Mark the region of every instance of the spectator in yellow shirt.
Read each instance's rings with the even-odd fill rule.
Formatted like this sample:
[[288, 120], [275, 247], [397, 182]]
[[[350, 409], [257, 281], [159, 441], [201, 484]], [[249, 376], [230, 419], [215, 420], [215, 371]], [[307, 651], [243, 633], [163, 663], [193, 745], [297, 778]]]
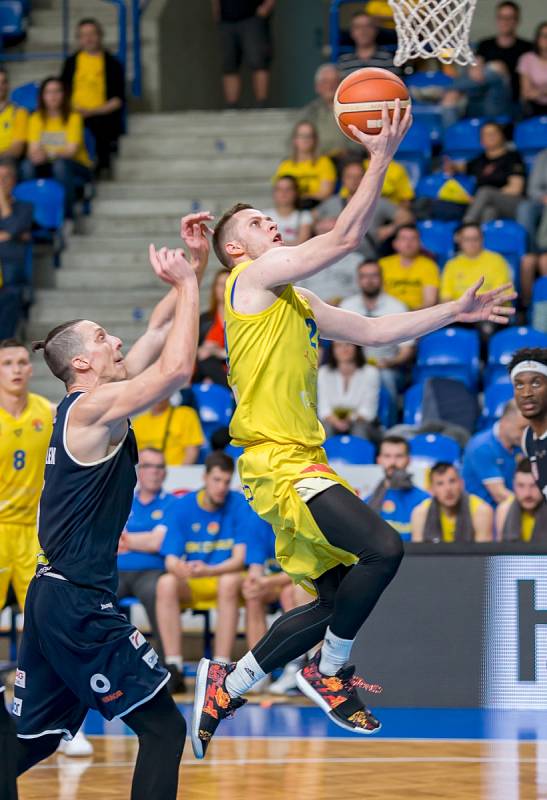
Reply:
[[92, 164], [84, 144], [83, 122], [81, 115], [70, 110], [70, 101], [59, 78], [49, 77], [42, 82], [39, 93], [38, 108], [30, 117], [27, 136], [28, 146], [28, 156], [21, 165], [21, 172], [24, 179], [29, 180], [37, 178], [53, 178], [63, 184], [65, 191], [65, 217], [72, 218], [77, 183], [90, 181]]
[[438, 266], [432, 259], [422, 254], [422, 248], [419, 233], [415, 225], [407, 224], [399, 227], [393, 241], [394, 254], [381, 259], [379, 263], [383, 270], [384, 284], [385, 291], [405, 304], [409, 310], [415, 310], [432, 306], [438, 302], [438, 294], [440, 282], [440, 275]]
[[484, 282], [481, 292], [486, 292], [512, 281], [511, 271], [507, 262], [500, 254], [484, 249], [484, 243], [482, 231], [479, 225], [472, 223], [462, 225], [457, 233], [456, 237], [460, 252], [457, 256], [446, 263], [442, 276], [440, 293], [442, 302], [456, 299], [478, 280], [483, 276]]
[[196, 463], [201, 445], [205, 442], [198, 415], [194, 409], [188, 406], [173, 407], [167, 397], [156, 404], [148, 411], [135, 418], [132, 422], [139, 450], [151, 447], [164, 452], [166, 466], [178, 466]]
[[[391, 161], [387, 169], [382, 190], [382, 196], [386, 198], [396, 205], [408, 207], [415, 195], [414, 190], [407, 171], [403, 165], [395, 161]], [[369, 160], [365, 159], [363, 163], [365, 170], [369, 167]]]
[[292, 136], [292, 157], [281, 162], [274, 176], [273, 180], [285, 175], [291, 175], [297, 179], [302, 208], [311, 208], [332, 194], [334, 190], [336, 181], [336, 172], [334, 164], [329, 157], [319, 155], [319, 142], [316, 128], [311, 122], [301, 121], [295, 125]]
[[8, 75], [5, 67], [0, 67], [0, 159], [19, 159], [23, 155], [26, 141], [28, 118], [28, 112], [24, 109], [16, 106], [9, 100], [10, 88]]

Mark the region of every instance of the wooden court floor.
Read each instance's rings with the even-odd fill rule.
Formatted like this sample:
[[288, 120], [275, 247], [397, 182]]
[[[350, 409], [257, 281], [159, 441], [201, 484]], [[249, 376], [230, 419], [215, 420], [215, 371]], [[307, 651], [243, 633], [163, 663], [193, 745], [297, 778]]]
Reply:
[[[472, 741], [349, 739], [282, 739], [218, 738], [212, 743], [210, 756], [203, 761], [195, 761], [188, 741], [182, 765], [178, 798], [189, 800], [290, 800], [432, 800], [547, 800], [547, 754], [545, 742]], [[129, 798], [132, 769], [136, 751], [136, 740], [129, 737], [91, 737], [95, 748], [94, 756], [86, 760], [55, 755], [19, 779], [20, 800], [125, 800]]]

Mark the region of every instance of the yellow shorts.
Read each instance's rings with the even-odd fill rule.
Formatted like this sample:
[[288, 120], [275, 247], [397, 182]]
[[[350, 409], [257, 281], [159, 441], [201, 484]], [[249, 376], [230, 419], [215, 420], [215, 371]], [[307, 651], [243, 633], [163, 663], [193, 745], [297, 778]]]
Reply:
[[197, 610], [208, 610], [217, 606], [218, 583], [218, 577], [214, 576], [208, 576], [210, 577], [188, 578], [186, 582], [188, 584], [191, 594], [191, 601], [182, 603], [184, 608], [191, 608]]
[[245, 496], [259, 516], [272, 525], [276, 538], [276, 557], [283, 570], [297, 583], [318, 577], [338, 564], [350, 565], [357, 562], [356, 556], [329, 543], [315, 522], [307, 506], [295, 488], [297, 482], [316, 476], [340, 484], [355, 494], [354, 489], [328, 465], [326, 454], [322, 448], [266, 443], [247, 448], [238, 461], [238, 468]]
[[36, 571], [37, 555], [40, 550], [36, 526], [0, 523], [0, 610], [5, 603], [10, 582], [13, 586], [19, 606], [23, 611], [28, 586]]

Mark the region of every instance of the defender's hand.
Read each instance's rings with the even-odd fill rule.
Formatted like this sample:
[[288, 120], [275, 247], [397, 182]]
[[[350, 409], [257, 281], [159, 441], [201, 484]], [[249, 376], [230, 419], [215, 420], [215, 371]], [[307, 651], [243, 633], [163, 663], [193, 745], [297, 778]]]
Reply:
[[195, 279], [195, 273], [191, 265], [186, 258], [182, 249], [171, 250], [165, 247], [157, 251], [154, 245], [150, 243], [149, 250], [149, 254], [150, 262], [157, 276], [164, 282], [173, 286], [179, 286], [191, 279]]
[[213, 230], [206, 224], [214, 219], [210, 212], [207, 211], [203, 212], [193, 213], [182, 217], [180, 225], [180, 235], [182, 240], [187, 247], [190, 254], [190, 261], [198, 274], [204, 270], [208, 261], [210, 250], [210, 242], [207, 234], [213, 234]]
[[484, 276], [466, 291], [457, 302], [459, 306], [459, 311], [456, 322], [469, 323], [487, 321], [499, 324], [507, 324], [510, 317], [515, 314], [515, 309], [504, 304], [515, 299], [518, 295], [513, 289], [512, 284], [508, 283], [488, 292], [479, 295], [478, 293], [484, 282]]

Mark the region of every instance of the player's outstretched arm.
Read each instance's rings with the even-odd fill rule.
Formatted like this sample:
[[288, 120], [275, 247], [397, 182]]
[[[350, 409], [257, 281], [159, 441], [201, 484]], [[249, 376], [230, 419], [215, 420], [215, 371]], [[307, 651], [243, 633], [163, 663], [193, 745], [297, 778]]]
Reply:
[[513, 308], [503, 304], [516, 298], [516, 294], [512, 289], [511, 284], [506, 284], [498, 288], [482, 294], [478, 293], [485, 279], [481, 278], [457, 300], [416, 311], [390, 315], [374, 319], [363, 317], [359, 314], [334, 307], [323, 302], [317, 296], [305, 289], [297, 290], [309, 299], [321, 334], [325, 338], [335, 340], [352, 342], [358, 345], [378, 346], [386, 344], [403, 342], [426, 334], [455, 323], [473, 323], [483, 321], [488, 321], [498, 324], [507, 324], [509, 319], [515, 312]]

